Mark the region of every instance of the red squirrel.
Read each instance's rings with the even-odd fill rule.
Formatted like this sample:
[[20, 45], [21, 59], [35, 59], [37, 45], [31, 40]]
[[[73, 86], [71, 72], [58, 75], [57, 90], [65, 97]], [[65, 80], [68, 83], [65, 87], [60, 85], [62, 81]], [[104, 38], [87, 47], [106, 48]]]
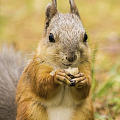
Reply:
[[52, 3], [48, 5], [46, 9], [45, 32], [44, 36], [41, 40], [38, 47], [37, 51], [30, 63], [26, 67], [19, 81], [17, 88], [16, 100], [17, 104], [17, 115], [16, 120], [94, 120], [93, 107], [92, 108], [91, 95], [90, 89], [91, 87], [91, 65], [89, 48], [87, 40], [87, 34], [82, 24], [81, 20], [80, 15], [76, 6], [74, 0], [69, 0], [70, 6], [70, 13], [64, 14], [58, 12], [57, 8], [57, 4], [56, 0], [52, 0]]

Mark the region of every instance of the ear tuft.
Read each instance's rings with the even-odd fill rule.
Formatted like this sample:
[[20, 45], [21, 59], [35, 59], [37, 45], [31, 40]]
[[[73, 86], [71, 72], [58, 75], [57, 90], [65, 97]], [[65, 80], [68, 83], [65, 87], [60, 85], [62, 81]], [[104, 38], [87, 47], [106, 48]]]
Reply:
[[52, 18], [56, 15], [57, 11], [57, 4], [56, 0], [52, 0], [52, 3], [48, 4], [47, 8], [46, 9], [46, 14], [45, 12], [46, 18], [45, 29], [46, 31], [49, 26], [49, 24]]
[[80, 18], [79, 12], [74, 1], [75, 0], [69, 0], [71, 13], [75, 14]]

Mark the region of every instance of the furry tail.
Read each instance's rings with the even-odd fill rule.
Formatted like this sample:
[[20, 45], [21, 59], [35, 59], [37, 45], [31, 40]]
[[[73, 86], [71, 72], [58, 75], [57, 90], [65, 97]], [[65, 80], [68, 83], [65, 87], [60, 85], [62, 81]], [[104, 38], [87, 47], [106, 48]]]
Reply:
[[15, 52], [15, 50], [11, 47], [12, 48], [7, 48], [5, 45], [0, 52], [0, 120], [15, 120], [16, 116], [16, 112], [15, 97], [17, 83], [24, 68], [24, 60], [22, 58], [21, 54], [19, 52]]

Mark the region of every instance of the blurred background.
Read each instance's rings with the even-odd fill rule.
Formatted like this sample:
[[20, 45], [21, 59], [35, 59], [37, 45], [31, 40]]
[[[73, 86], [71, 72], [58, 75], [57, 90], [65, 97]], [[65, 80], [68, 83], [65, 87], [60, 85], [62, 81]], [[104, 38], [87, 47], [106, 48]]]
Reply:
[[[95, 110], [95, 116], [96, 120], [120, 120], [120, 63], [120, 0], [75, 0], [79, 10], [84, 26], [85, 27], [89, 37], [89, 44], [91, 49], [92, 69], [92, 73], [93, 83], [92, 88], [93, 94], [93, 98]], [[38, 43], [42, 37], [44, 30], [45, 10], [46, 6], [50, 0], [0, 0], [0, 49], [4, 44], [13, 45], [17, 51], [21, 51], [23, 54], [30, 53], [36, 50]], [[58, 0], [58, 7], [59, 11], [65, 13], [69, 11], [69, 4], [68, 0]]]

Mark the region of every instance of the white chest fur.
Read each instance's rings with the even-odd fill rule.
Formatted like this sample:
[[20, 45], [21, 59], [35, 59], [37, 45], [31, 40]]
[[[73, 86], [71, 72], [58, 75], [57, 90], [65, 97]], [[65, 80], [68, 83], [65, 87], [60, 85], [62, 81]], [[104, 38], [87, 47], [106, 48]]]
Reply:
[[73, 111], [73, 108], [69, 108], [68, 106], [68, 108], [61, 106], [57, 107], [52, 107], [48, 108], [48, 112], [49, 120], [71, 120], [72, 115]]
[[[65, 87], [63, 91], [62, 89], [60, 95], [59, 93], [56, 99], [53, 99], [56, 101], [52, 102], [54, 101], [51, 101], [51, 105], [49, 106], [47, 110], [48, 114], [48, 120], [71, 120], [72, 116], [73, 116], [74, 108], [75, 106], [74, 101], [71, 96], [70, 91], [68, 87], [66, 87], [66, 89]], [[55, 106], [54, 102], [56, 103], [57, 103]]]
[[[56, 97], [52, 100], [48, 102], [47, 103], [47, 107], [48, 107], [47, 111], [48, 115], [48, 120], [71, 120], [73, 115], [75, 104], [76, 106], [76, 101], [72, 98], [70, 89], [67, 85], [66, 87], [62, 87], [61, 90], [62, 91], [58, 93]], [[70, 69], [66, 69], [66, 71], [72, 74], [73, 74], [73, 75], [78, 73], [78, 68], [68, 68]], [[54, 71], [50, 74], [53, 75], [55, 71]]]

